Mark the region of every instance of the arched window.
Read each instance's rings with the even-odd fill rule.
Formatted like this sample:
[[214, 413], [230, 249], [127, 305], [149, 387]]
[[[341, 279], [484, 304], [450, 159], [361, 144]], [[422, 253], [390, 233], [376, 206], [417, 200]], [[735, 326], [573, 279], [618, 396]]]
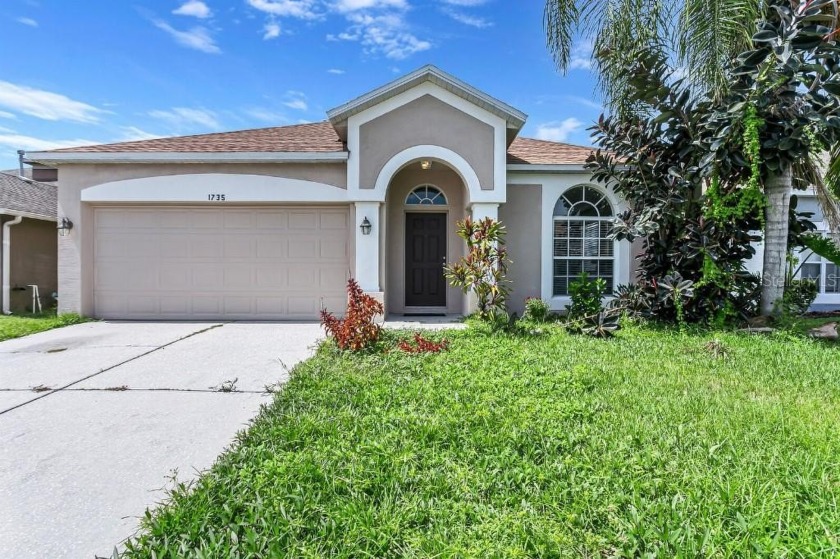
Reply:
[[447, 201], [445, 195], [436, 187], [429, 185], [423, 185], [414, 189], [408, 196], [406, 200], [406, 205], [447, 205]]
[[611, 233], [614, 211], [606, 195], [596, 189], [588, 186], [577, 186], [566, 191], [559, 199], [554, 207], [553, 238], [553, 296], [565, 296], [569, 294], [568, 285], [577, 279], [583, 271], [591, 278], [603, 278], [607, 285], [607, 294], [614, 290], [615, 242], [607, 237]]

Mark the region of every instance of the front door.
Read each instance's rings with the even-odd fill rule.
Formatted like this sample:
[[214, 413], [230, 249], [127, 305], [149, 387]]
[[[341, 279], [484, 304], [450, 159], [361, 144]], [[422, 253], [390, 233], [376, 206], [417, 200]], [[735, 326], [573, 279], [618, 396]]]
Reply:
[[406, 213], [406, 307], [446, 307], [446, 283], [443, 272], [446, 255], [446, 213]]

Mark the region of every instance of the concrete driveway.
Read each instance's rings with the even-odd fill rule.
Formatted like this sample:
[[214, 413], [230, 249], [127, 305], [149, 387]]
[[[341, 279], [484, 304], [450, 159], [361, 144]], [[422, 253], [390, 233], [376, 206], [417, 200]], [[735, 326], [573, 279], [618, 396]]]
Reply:
[[[208, 468], [264, 403], [271, 402], [265, 386], [286, 382], [289, 368], [309, 356], [322, 331], [315, 323], [142, 323], [98, 322], [74, 326], [0, 343], [0, 558], [79, 558], [110, 557], [114, 547], [134, 532], [145, 509], [158, 503], [175, 472], [179, 481], [193, 479], [197, 471]], [[220, 391], [233, 385], [233, 392]]]

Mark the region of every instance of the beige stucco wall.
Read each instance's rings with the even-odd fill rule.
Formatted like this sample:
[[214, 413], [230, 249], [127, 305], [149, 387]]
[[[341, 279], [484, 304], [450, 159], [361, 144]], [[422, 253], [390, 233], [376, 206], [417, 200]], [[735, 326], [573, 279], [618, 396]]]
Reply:
[[[386, 294], [388, 312], [398, 314], [405, 313], [405, 211], [426, 211], [448, 213], [447, 226], [447, 262], [452, 262], [461, 258], [465, 251], [465, 243], [456, 235], [456, 223], [467, 215], [465, 207], [465, 188], [461, 179], [453, 170], [438, 164], [428, 171], [421, 170], [418, 164], [414, 164], [399, 172], [394, 178], [388, 190], [386, 198], [386, 223], [384, 249], [382, 253], [384, 276], [383, 288]], [[448, 207], [423, 206], [406, 207], [404, 203], [407, 196], [414, 188], [424, 184], [431, 184], [443, 191], [448, 201]], [[459, 314], [464, 312], [464, 295], [459, 289], [450, 287], [447, 291], [447, 313]]]
[[[54, 305], [52, 295], [57, 289], [57, 237], [56, 226], [54, 222], [24, 218], [22, 222], [10, 228], [11, 249], [10, 302], [10, 310], [14, 313], [31, 313], [32, 291], [27, 286], [31, 284], [39, 285], [42, 305], [45, 311]], [[8, 216], [2, 216], [0, 223], [11, 220]], [[2, 282], [2, 275], [6, 271], [0, 271], [0, 285]], [[2, 227], [0, 227], [0, 242], [2, 242]]]
[[64, 165], [59, 169], [58, 202], [58, 215], [69, 218], [75, 225], [71, 235], [58, 239], [58, 258], [59, 312], [77, 312], [89, 316], [93, 314], [93, 212], [91, 204], [81, 204], [81, 193], [85, 188], [114, 181], [159, 176], [169, 176], [183, 174], [212, 174], [216, 173], [272, 176], [318, 182], [346, 189], [346, 164], [294, 164], [124, 164], [102, 165]]
[[359, 132], [360, 170], [360, 187], [364, 189], [374, 188], [378, 175], [387, 162], [395, 155], [409, 148], [420, 145], [437, 145], [451, 150], [462, 156], [476, 172], [482, 189], [494, 190], [494, 129], [489, 125], [429, 95], [425, 95], [395, 110], [362, 125]]
[[518, 313], [521, 317], [524, 310], [524, 302], [526, 297], [541, 297], [541, 211], [542, 189], [541, 185], [508, 185], [507, 194], [507, 202], [499, 207], [499, 219], [505, 225], [507, 233], [506, 244], [509, 256], [512, 261], [508, 276], [512, 289], [508, 304], [509, 311]]
[[637, 238], [631, 245], [631, 262], [629, 263], [630, 271], [629, 277], [631, 283], [636, 283], [638, 280], [637, 273], [639, 268], [639, 264], [637, 258], [644, 253], [643, 243], [645, 239], [641, 238]]

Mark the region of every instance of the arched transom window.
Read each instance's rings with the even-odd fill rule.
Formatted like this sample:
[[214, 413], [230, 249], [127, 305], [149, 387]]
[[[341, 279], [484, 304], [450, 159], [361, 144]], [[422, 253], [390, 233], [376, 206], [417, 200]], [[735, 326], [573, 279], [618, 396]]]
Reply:
[[577, 279], [583, 271], [591, 278], [603, 278], [607, 285], [607, 293], [612, 293], [614, 286], [615, 242], [608, 238], [611, 231], [614, 213], [612, 206], [606, 196], [597, 189], [587, 186], [577, 186], [568, 190], [560, 197], [555, 206], [553, 216], [553, 257], [553, 296], [565, 296], [569, 294], [569, 284]]
[[414, 189], [408, 196], [406, 200], [406, 205], [447, 205], [447, 201], [445, 195], [436, 187], [429, 185], [423, 185]]

